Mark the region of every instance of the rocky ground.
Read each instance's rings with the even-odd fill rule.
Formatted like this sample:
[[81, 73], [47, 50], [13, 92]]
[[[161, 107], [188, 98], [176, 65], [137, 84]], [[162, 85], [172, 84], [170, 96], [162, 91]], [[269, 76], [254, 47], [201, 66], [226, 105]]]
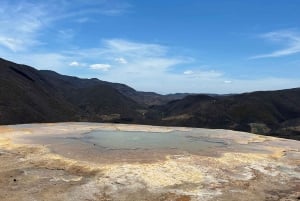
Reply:
[[[22, 200], [26, 201], [57, 200], [83, 200], [87, 201], [100, 200], [132, 201], [137, 200], [185, 201], [194, 200], [276, 200], [285, 201], [300, 200], [300, 141], [289, 140], [226, 130], [218, 130], [146, 126], [136, 125], [106, 124], [78, 123], [58, 123], [56, 124], [40, 124], [5, 126], [0, 126], [0, 200], [9, 201]], [[198, 137], [204, 137], [214, 141], [222, 140], [226, 144], [200, 153], [179, 152], [175, 150], [112, 150], [104, 153], [92, 144], [76, 140], [88, 132], [96, 130], [140, 131], [170, 133], [175, 130], [198, 133]], [[50, 136], [42, 141], [40, 137]], [[57, 139], [66, 139], [61, 141]]]

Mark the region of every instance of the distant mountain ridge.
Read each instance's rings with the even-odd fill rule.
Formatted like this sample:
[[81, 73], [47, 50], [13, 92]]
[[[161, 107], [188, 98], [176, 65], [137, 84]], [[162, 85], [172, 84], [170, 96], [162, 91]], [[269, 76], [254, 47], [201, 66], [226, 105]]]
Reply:
[[93, 86], [98, 85], [100, 84], [109, 86], [117, 90], [122, 94], [125, 96], [130, 98], [136, 102], [142, 105], [146, 106], [157, 105], [161, 105], [173, 100], [178, 100], [183, 98], [189, 95], [193, 95], [190, 93], [179, 93], [163, 95], [157, 93], [151, 92], [136, 91], [136, 90], [124, 84], [119, 83], [115, 83], [104, 81], [102, 81], [96, 78], [88, 79], [83, 79], [71, 76], [62, 75], [57, 73], [53, 71], [45, 70], [40, 70], [39, 72], [46, 77], [51, 78], [49, 77], [53, 78], [48, 80], [50, 82], [56, 80], [63, 80], [68, 82], [77, 87], [82, 88], [85, 86]]
[[12, 124], [46, 122], [75, 121], [108, 122], [134, 123], [160, 125], [233, 129], [300, 140], [300, 88], [274, 91], [264, 91], [248, 93], [223, 95], [211, 94], [191, 94], [185, 93], [162, 95], [152, 92], [140, 92], [124, 84], [107, 82], [96, 79], [83, 79], [59, 74], [53, 71], [45, 70], [37, 70], [29, 66], [17, 64], [0, 58], [0, 124]]
[[[136, 110], [139, 106], [132, 100], [122, 95], [115, 89], [107, 85], [98, 84], [93, 80], [83, 79], [67, 76], [63, 76], [51, 71], [39, 71], [33, 68], [27, 66], [15, 64], [1, 59], [0, 78], [0, 120], [2, 124], [14, 124], [19, 123], [42, 122], [67, 121], [101, 121], [100, 115], [105, 115], [108, 110], [110, 115], [113, 112], [118, 112], [119, 115], [127, 118], [138, 117]], [[105, 107], [97, 107], [103, 103], [105, 101]], [[92, 104], [93, 100], [97, 100], [97, 104]]]
[[245, 131], [263, 134], [272, 134], [277, 136], [300, 139], [300, 88], [291, 89], [274, 91], [263, 91], [233, 95], [219, 96], [198, 95], [185, 97], [184, 99], [172, 101], [162, 106], [156, 106], [156, 110], [162, 112], [163, 116], [161, 119], [162, 125], [174, 125], [191, 126], [215, 128], [220, 128]]
[[152, 105], [164, 104], [170, 100], [174, 100], [177, 96], [173, 98], [167, 95], [166, 96], [153, 93], [142, 92], [138, 92], [124, 84], [105, 82], [95, 78], [91, 79], [81, 79], [76, 77], [63, 75], [47, 70], [37, 70], [29, 66], [17, 64], [0, 58], [0, 124], [9, 124], [39, 122], [68, 121], [107, 121], [131, 123], [136, 122], [140, 122], [143, 117], [142, 113], [148, 105]]

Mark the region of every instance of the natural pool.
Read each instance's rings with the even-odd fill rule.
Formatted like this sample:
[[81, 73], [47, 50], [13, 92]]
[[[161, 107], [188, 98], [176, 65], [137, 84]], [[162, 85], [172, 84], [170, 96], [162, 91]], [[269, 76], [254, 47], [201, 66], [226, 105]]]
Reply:
[[122, 200], [126, 201], [137, 200], [234, 200], [238, 197], [244, 200], [297, 200], [299, 196], [299, 142], [297, 141], [255, 135], [247, 133], [224, 130], [217, 130], [194, 128], [160, 127], [137, 125], [103, 124], [87, 123], [58, 123], [52, 124], [17, 125], [2, 127], [0, 138], [0, 179], [0, 200], [64, 200]]
[[190, 154], [211, 155], [219, 154], [214, 150], [227, 147], [228, 140], [226, 141], [222, 139], [209, 137], [203, 133], [196, 131], [179, 131], [175, 130], [167, 132], [133, 131], [108, 130], [94, 129], [94, 130], [86, 132], [53, 135], [43, 134], [37, 134], [22, 137], [22, 141], [26, 143], [43, 145], [50, 149], [54, 153], [70, 158], [78, 160], [83, 160], [91, 162], [105, 163], [132, 162], [150, 162], [160, 160], [164, 160], [167, 155], [186, 155]]
[[86, 134], [82, 137], [82, 140], [88, 143], [92, 143], [97, 146], [110, 150], [119, 150], [126, 149], [124, 150], [153, 149], [173, 149], [190, 152], [197, 152], [204, 151], [209, 148], [223, 146], [227, 144], [224, 141], [216, 139], [207, 138], [195, 133], [188, 133], [183, 131], [161, 132], [152, 132], [130, 131], [112, 131], [96, 130], [98, 131], [93, 131]]

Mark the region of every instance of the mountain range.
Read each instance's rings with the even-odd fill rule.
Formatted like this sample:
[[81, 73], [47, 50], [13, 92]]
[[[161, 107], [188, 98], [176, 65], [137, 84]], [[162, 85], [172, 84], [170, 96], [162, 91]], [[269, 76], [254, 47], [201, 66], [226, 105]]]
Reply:
[[59, 74], [53, 71], [36, 69], [26, 65], [17, 64], [0, 58], [0, 124], [40, 123], [45, 122], [80, 121], [99, 122], [132, 123], [171, 126], [182, 126], [229, 129], [295, 139], [300, 140], [300, 88], [272, 91], [261, 91], [248, 93], [223, 95], [211, 94], [196, 94], [182, 93], [163, 95], [152, 92], [140, 92], [124, 84], [102, 81], [95, 78], [89, 79], [83, 79]]

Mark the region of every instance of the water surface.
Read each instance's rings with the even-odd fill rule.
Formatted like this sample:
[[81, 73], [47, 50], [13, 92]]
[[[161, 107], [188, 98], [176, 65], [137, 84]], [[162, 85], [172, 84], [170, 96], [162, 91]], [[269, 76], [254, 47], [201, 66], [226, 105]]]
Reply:
[[190, 152], [198, 152], [203, 151], [209, 148], [223, 146], [227, 143], [219, 139], [213, 139], [201, 136], [194, 133], [188, 132], [173, 131], [171, 132], [151, 132], [129, 131], [109, 131], [97, 130], [84, 135], [82, 139], [88, 143], [93, 143], [93, 144], [103, 148], [112, 150], [133, 149], [137, 150], [138, 149], [175, 149]]
[[47, 146], [51, 151], [60, 155], [78, 160], [84, 160], [92, 162], [106, 163], [121, 162], [151, 162], [154, 160], [164, 160], [166, 155], [196, 154], [205, 155], [215, 155], [217, 149], [228, 146], [224, 140], [216, 138], [211, 138], [198, 131], [187, 131], [155, 132], [135, 131], [101, 130], [97, 129], [92, 131], [84, 133], [77, 133], [57, 134], [53, 135], [49, 134], [40, 134], [32, 136], [30, 135], [24, 137], [24, 140], [34, 144], [41, 144]]

